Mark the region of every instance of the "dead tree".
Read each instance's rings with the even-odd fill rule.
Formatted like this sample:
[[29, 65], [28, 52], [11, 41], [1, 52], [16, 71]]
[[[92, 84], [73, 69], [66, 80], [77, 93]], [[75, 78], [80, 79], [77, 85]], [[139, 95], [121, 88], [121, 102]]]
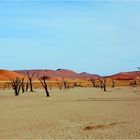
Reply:
[[63, 86], [61, 81], [57, 81], [57, 84], [60, 90], [62, 89], [62, 85]]
[[25, 86], [25, 90], [27, 93], [29, 86], [29, 84], [28, 79]]
[[27, 73], [27, 74], [29, 82], [30, 88], [30, 92], [33, 92], [33, 84], [32, 83], [34, 76], [35, 73], [33, 72], [32, 74], [28, 72]]
[[112, 79], [112, 88], [116, 87], [115, 86], [115, 81], [116, 80]]
[[62, 78], [62, 81], [65, 89], [69, 88], [68, 87], [68, 81], [65, 80], [63, 76]]
[[47, 81], [46, 81], [49, 77], [46, 75], [42, 76], [44, 77], [39, 78], [39, 80], [41, 84], [45, 90], [46, 94], [46, 97], [50, 97], [47, 84]]
[[15, 96], [18, 96], [19, 94], [22, 82], [22, 80], [21, 79], [17, 77], [16, 79], [11, 79], [10, 77], [10, 83], [14, 91]]
[[99, 78], [101, 89], [103, 89], [106, 93], [106, 78], [101, 79]]
[[93, 87], [96, 87], [96, 81], [92, 76], [90, 79], [91, 82]]
[[24, 78], [22, 78], [21, 83], [22, 95], [25, 91], [25, 87]]

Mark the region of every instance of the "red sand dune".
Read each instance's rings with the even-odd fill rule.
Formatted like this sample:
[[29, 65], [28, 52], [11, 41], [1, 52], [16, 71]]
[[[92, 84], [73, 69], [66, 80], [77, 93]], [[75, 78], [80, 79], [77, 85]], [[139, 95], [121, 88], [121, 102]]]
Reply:
[[15, 71], [5, 70], [0, 70], [0, 81], [6, 81], [10, 79], [11, 78], [12, 79], [16, 79], [17, 77], [21, 77], [19, 78], [24, 77], [18, 73], [14, 72]]
[[56, 71], [63, 73], [74, 74], [75, 74], [77, 73], [71, 70], [63, 69], [57, 69]]
[[[76, 80], [76, 79], [81, 80], [87, 80], [92, 77], [96, 79], [98, 79], [99, 75], [95, 74], [90, 74], [85, 72], [81, 73], [77, 73], [71, 70], [62, 69], [59, 69], [55, 70], [18, 70], [14, 71], [4, 70], [0, 70], [0, 81], [7, 80], [9, 80], [9, 77], [14, 79], [18, 77], [24, 77], [22, 76], [27, 74], [28, 71], [31, 75], [32, 73], [36, 74], [33, 76], [38, 77], [36, 76], [40, 77], [44, 77], [42, 76], [46, 75], [51, 78], [48, 79], [51, 80], [58, 80], [62, 78], [62, 77], [73, 80], [73, 79]], [[123, 72], [115, 74], [110, 76], [106, 76], [106, 78], [117, 80], [125, 80], [140, 79], [140, 71], [134, 71], [130, 72]]]
[[130, 72], [122, 72], [109, 76], [106, 77], [109, 78], [116, 80], [129, 80], [136, 79], [140, 79], [139, 76], [140, 78], [140, 71], [134, 71]]
[[54, 79], [58, 79], [62, 77], [67, 78], [73, 79], [77, 78], [75, 79], [79, 78], [77, 79], [81, 78], [83, 79], [92, 77], [94, 78], [98, 78], [98, 75], [94, 74], [82, 73], [77, 73], [71, 70], [61, 69], [59, 69], [55, 70], [20, 70], [14, 71], [20, 74], [22, 74], [26, 75], [28, 71], [30, 74], [34, 73], [36, 77], [38, 74], [38, 77], [42, 77], [42, 76], [46, 75]]

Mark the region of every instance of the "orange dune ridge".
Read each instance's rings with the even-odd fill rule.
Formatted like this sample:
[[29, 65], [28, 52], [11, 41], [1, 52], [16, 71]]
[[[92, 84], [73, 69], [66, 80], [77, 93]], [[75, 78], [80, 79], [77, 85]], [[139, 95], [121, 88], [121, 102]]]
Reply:
[[17, 77], [21, 78], [25, 77], [24, 76], [20, 74], [13, 71], [7, 70], [0, 70], [0, 81], [9, 81], [11, 77], [11, 79], [16, 79]]
[[122, 72], [109, 76], [106, 77], [109, 78], [116, 80], [131, 80], [135, 79], [140, 80], [140, 71], [132, 71], [130, 72]]
[[[77, 73], [71, 70], [64, 69], [50, 70], [46, 69], [42, 70], [37, 69], [39, 70], [18, 70], [14, 71], [6, 70], [0, 70], [0, 81], [6, 81], [10, 79], [10, 78], [14, 79], [18, 77], [21, 78], [25, 77], [26, 79], [27, 73], [28, 71], [29, 75], [35, 74], [34, 75], [34, 80], [36, 80], [44, 76], [48, 76], [49, 77], [48, 80], [51, 81], [57, 81], [62, 80], [62, 77], [66, 79], [64, 80], [78, 80], [85, 81], [90, 80], [91, 77], [95, 79], [97, 79], [103, 77], [96, 74], [90, 74], [85, 72], [81, 73]], [[108, 79], [121, 80], [133, 80], [135, 79], [140, 80], [140, 71], [133, 71], [129, 72], [121, 72], [113, 75], [107, 76], [103, 76]]]

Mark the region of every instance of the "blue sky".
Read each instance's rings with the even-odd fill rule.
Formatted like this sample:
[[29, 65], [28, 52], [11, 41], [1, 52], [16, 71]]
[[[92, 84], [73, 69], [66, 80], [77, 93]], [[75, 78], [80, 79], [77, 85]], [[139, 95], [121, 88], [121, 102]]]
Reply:
[[80, 72], [99, 73], [97, 74], [106, 75], [113, 74], [122, 71], [127, 71], [136, 70], [136, 66], [140, 66], [139, 60], [140, 52], [140, 1], [114, 1], [116, 0], [108, 1], [89, 1], [85, 0], [79, 1], [64, 1], [60, 0], [56, 1], [34, 0], [30, 1], [26, 0], [22, 1], [18, 0], [8, 0], [4, 1], [0, 0], [0, 65], [0, 69], [55, 69], [62, 68], [71, 69]]

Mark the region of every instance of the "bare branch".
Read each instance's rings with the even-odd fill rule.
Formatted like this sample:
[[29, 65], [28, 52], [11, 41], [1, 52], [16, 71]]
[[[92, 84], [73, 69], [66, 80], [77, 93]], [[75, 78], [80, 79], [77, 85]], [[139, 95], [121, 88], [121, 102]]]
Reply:
[[10, 78], [9, 81], [10, 79], [10, 84], [11, 84], [15, 94], [15, 96], [18, 96], [20, 91], [22, 81], [20, 81], [22, 80], [18, 77], [15, 79]]

